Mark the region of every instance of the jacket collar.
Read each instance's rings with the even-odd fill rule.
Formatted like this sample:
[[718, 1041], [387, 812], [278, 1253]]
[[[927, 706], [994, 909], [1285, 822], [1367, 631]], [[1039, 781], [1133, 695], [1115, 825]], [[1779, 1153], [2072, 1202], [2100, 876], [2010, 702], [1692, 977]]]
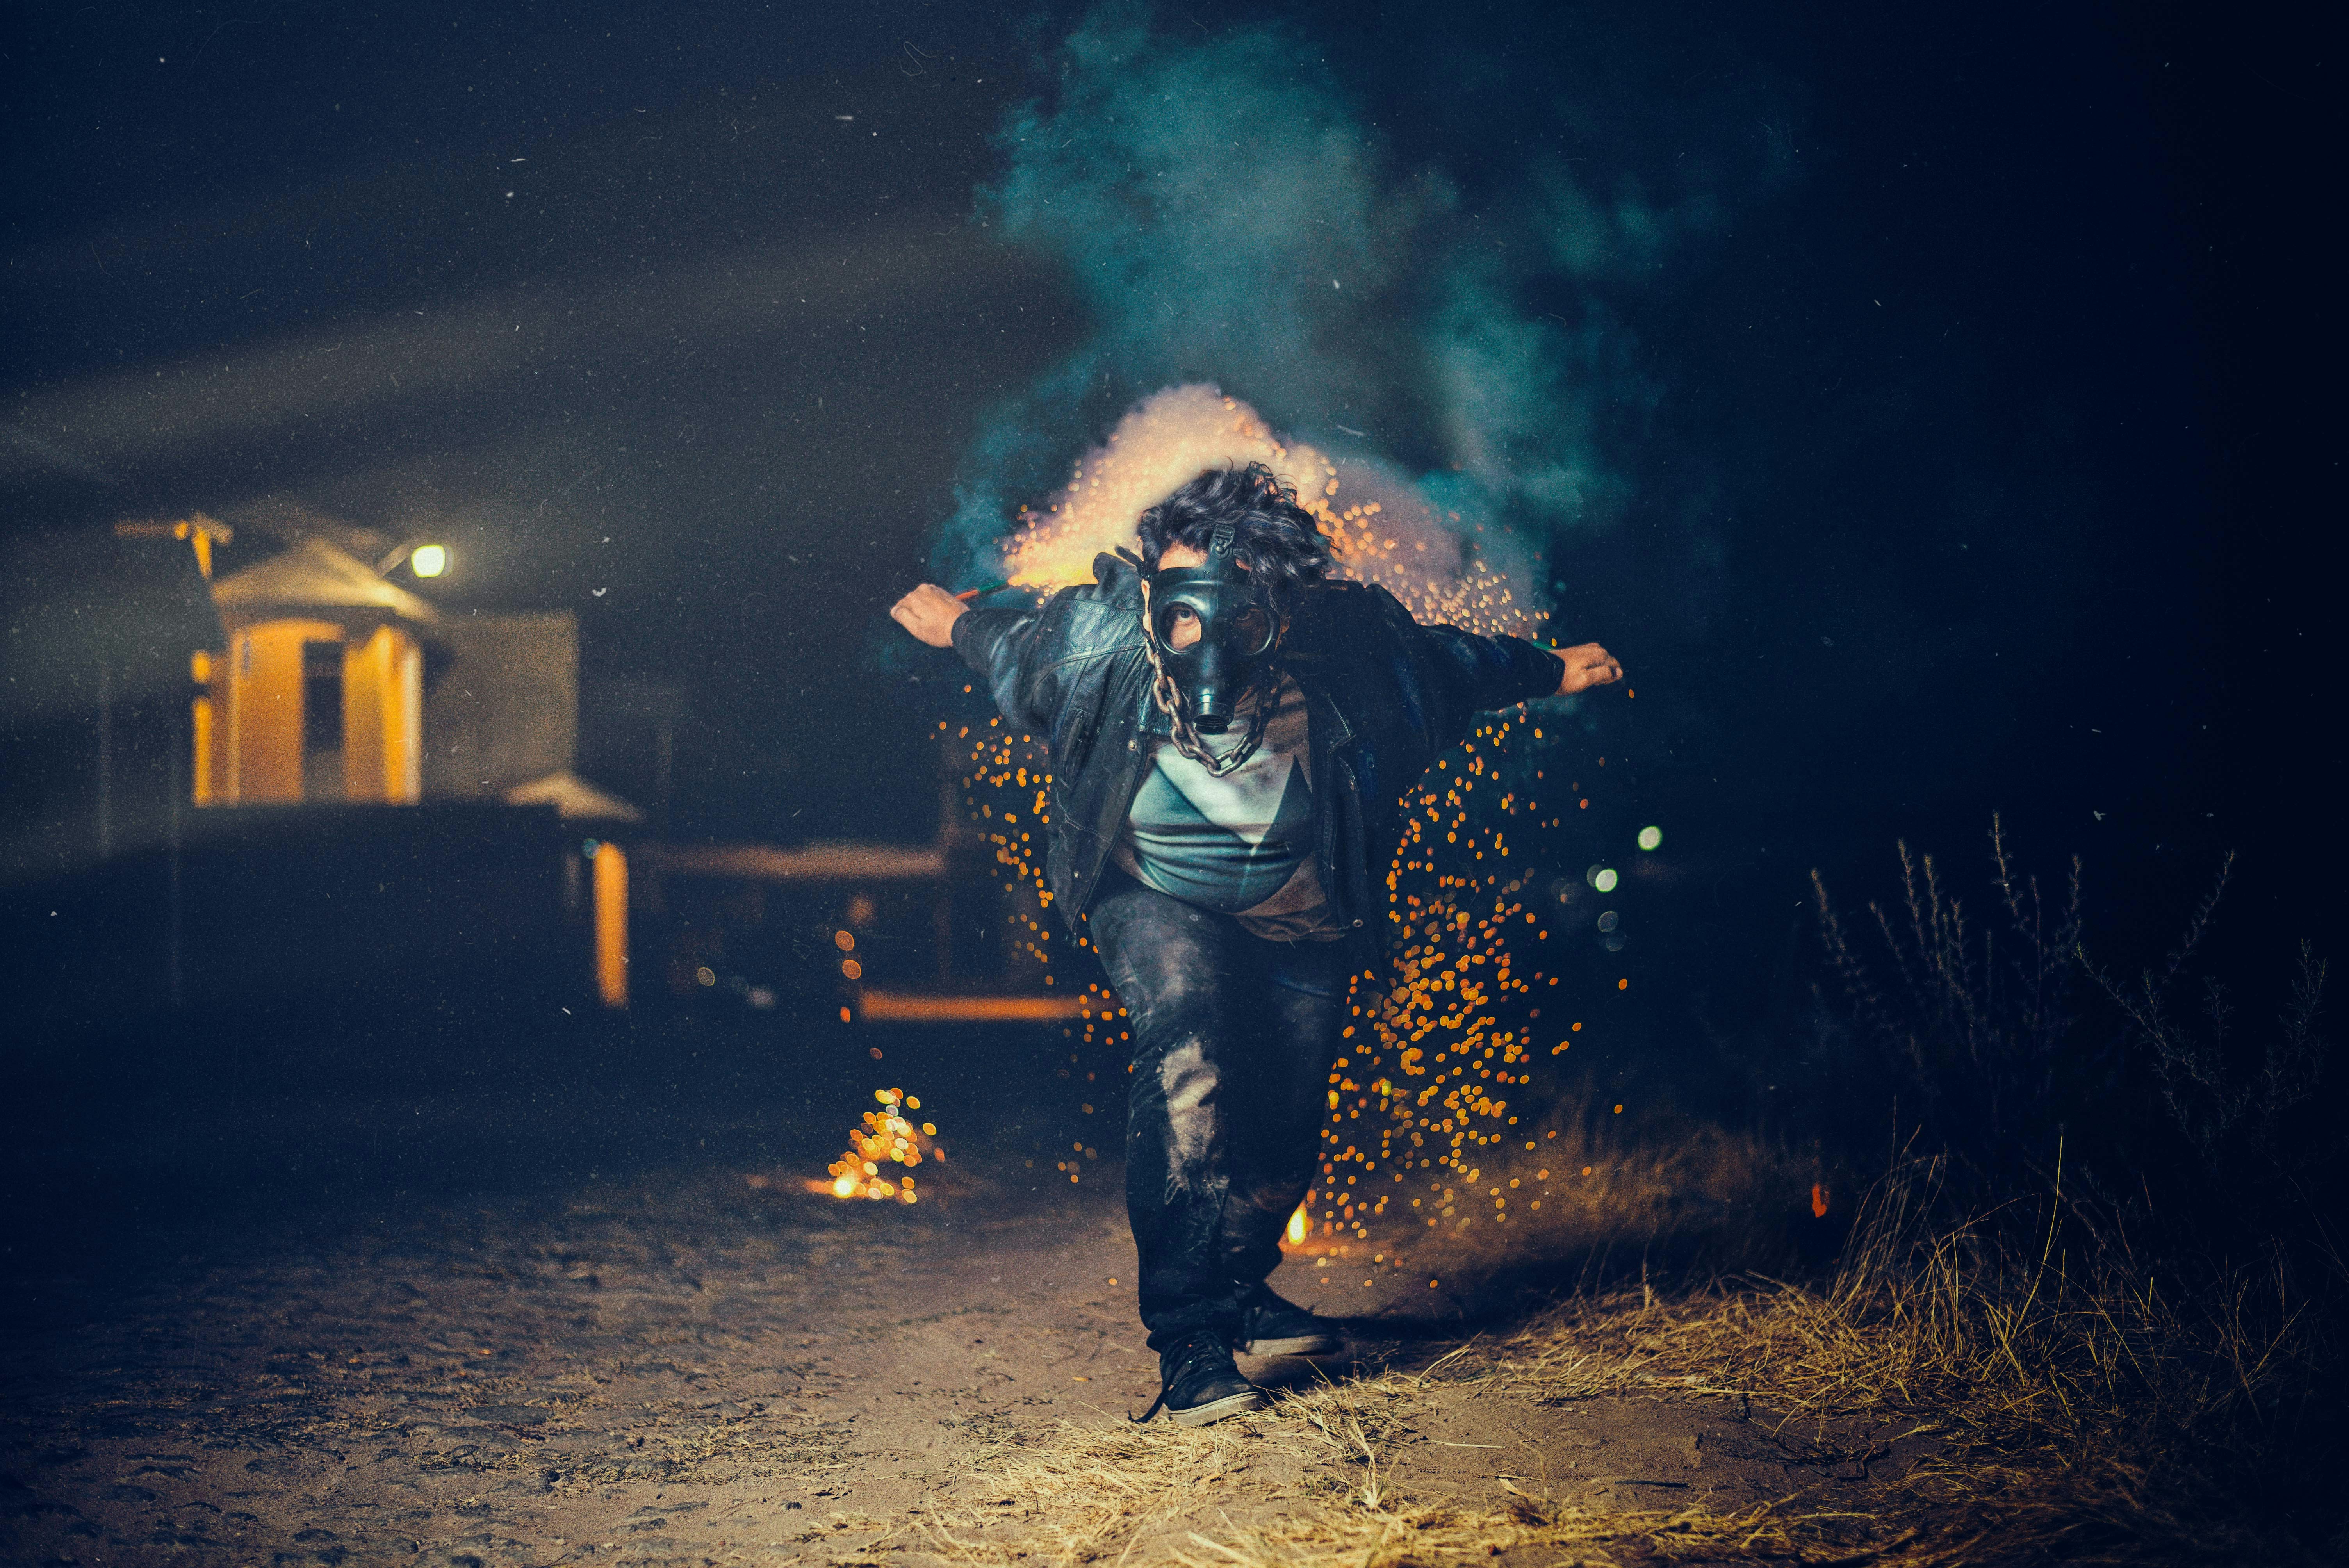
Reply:
[[1141, 588], [1141, 578], [1137, 568], [1130, 560], [1120, 554], [1102, 552], [1095, 556], [1092, 567], [1095, 581], [1102, 592], [1102, 597], [1113, 601], [1131, 598], [1138, 604]]

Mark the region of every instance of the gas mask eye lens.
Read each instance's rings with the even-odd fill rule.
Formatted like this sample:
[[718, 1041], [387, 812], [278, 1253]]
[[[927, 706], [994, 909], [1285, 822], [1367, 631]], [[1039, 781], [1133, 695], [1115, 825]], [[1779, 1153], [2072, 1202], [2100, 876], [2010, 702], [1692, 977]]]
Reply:
[[1195, 610], [1188, 604], [1178, 603], [1169, 606], [1159, 617], [1158, 635], [1161, 642], [1167, 647], [1179, 650], [1195, 645], [1199, 641], [1203, 629]]
[[1252, 605], [1238, 613], [1234, 618], [1232, 627], [1232, 639], [1237, 651], [1244, 650], [1249, 656], [1263, 654], [1271, 644], [1273, 628], [1271, 618], [1261, 607]]

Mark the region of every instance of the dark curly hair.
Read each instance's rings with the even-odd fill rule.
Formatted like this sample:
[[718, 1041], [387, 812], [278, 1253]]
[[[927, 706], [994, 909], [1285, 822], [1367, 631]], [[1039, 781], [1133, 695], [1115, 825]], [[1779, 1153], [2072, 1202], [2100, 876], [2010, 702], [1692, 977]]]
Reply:
[[1138, 532], [1143, 566], [1154, 571], [1166, 548], [1178, 543], [1206, 552], [1216, 526], [1228, 521], [1234, 527], [1233, 556], [1270, 589], [1277, 602], [1300, 585], [1321, 580], [1330, 569], [1330, 548], [1312, 515], [1299, 504], [1297, 493], [1261, 462], [1240, 468], [1210, 469], [1190, 480], [1139, 517]]

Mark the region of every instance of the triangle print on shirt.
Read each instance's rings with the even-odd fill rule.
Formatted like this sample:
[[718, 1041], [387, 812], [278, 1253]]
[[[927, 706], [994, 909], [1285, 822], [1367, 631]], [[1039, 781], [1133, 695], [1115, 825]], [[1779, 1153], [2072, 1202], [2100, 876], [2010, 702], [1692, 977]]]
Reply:
[[[1121, 861], [1140, 881], [1174, 898], [1222, 913], [1240, 915], [1272, 899], [1291, 882], [1310, 855], [1313, 808], [1305, 768], [1306, 729], [1303, 696], [1293, 683], [1284, 683], [1261, 747], [1246, 766], [1220, 779], [1164, 742], [1130, 810]], [[1238, 738], [1211, 738], [1208, 745], [1221, 751]]]

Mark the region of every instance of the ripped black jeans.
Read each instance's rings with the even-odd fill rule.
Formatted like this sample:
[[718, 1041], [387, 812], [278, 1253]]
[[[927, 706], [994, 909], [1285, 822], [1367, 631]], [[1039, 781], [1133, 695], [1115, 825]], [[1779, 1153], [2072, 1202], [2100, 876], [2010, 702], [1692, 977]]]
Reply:
[[1284, 943], [1254, 936], [1231, 917], [1167, 896], [1110, 867], [1088, 919], [1090, 934], [1129, 1019], [1133, 1046], [1125, 1153], [1127, 1205], [1137, 1249], [1140, 1314], [1154, 1350], [1201, 1328], [1234, 1335], [1247, 1297], [1279, 1264], [1279, 1235], [1310, 1183], [1328, 1105], [1328, 1078], [1340, 1042], [1349, 978], [1365, 947], [1356, 941]]

